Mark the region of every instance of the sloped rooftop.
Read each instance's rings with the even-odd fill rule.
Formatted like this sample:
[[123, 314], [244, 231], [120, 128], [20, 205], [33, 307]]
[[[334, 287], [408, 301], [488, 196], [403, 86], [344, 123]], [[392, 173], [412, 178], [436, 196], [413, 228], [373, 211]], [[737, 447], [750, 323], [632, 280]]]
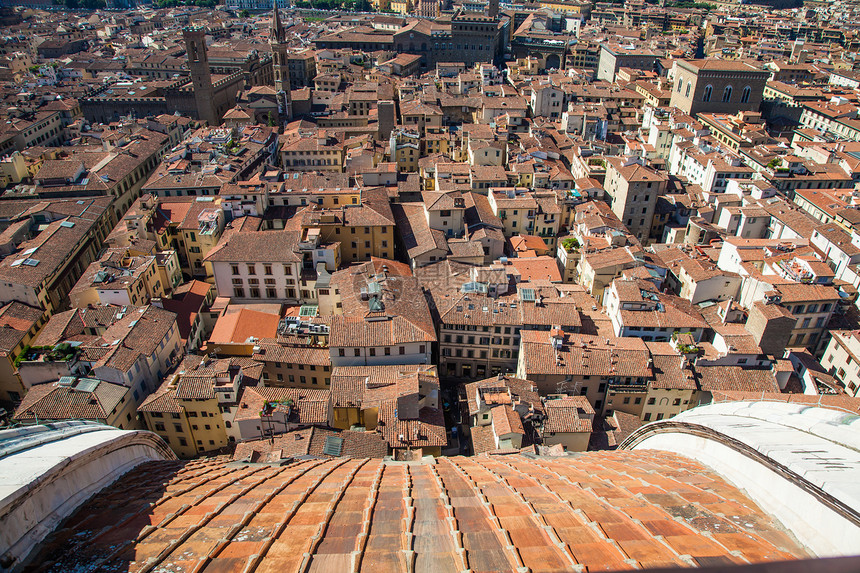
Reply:
[[178, 462], [152, 462], [137, 467], [89, 501], [53, 535], [39, 553], [43, 571], [247, 571], [284, 573], [295, 571], [515, 571], [570, 571], [665, 566], [698, 566], [794, 559], [809, 553], [739, 490], [699, 463], [665, 451], [615, 451], [546, 458], [520, 455], [438, 458], [406, 463], [363, 459], [296, 459], [283, 465], [233, 463], [224, 458]]

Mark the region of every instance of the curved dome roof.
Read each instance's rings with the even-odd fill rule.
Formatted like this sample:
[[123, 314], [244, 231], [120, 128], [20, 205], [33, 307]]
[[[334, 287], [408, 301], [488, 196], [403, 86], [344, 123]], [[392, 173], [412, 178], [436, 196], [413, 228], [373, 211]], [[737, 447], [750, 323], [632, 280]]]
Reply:
[[760, 506], [786, 524], [797, 537], [818, 555], [855, 555], [860, 549], [860, 416], [850, 412], [804, 404], [762, 401], [744, 401], [712, 404], [691, 409], [670, 419], [646, 425], [635, 431], [621, 444], [620, 448], [670, 450], [701, 461], [747, 492]]
[[[67, 454], [77, 474], [64, 473], [62, 460], [40, 473], [20, 464], [16, 478], [33, 503], [57, 503], [67, 512], [101, 488], [51, 535], [22, 537], [38, 557], [34, 571], [246, 571], [283, 573], [287, 571], [567, 571], [640, 567], [729, 565], [848, 553], [860, 547], [855, 506], [858, 468], [857, 415], [800, 405], [759, 403], [718, 404], [693, 409], [672, 419], [647, 425], [633, 433], [623, 446], [630, 449], [545, 457], [526, 454], [428, 458], [412, 462], [303, 456], [272, 463], [247, 463], [218, 458], [183, 461], [162, 459], [155, 434], [102, 428], [68, 436], [4, 455], [0, 439], [0, 468], [14, 455], [26, 454], [37, 460], [39, 447]], [[45, 520], [28, 531], [49, 531], [56, 521]], [[66, 488], [48, 491], [43, 482]], [[9, 522], [9, 513], [3, 516], [1, 533]]]
[[136, 468], [85, 506], [39, 550], [54, 571], [249, 571], [282, 573], [288, 571], [515, 571], [561, 571], [741, 563], [791, 559], [810, 555], [807, 550], [742, 492], [702, 464], [669, 452], [595, 452], [553, 458], [521, 455], [437, 458], [411, 462], [339, 458], [294, 460], [283, 465], [249, 464], [222, 459], [149, 463]]
[[90, 497], [119, 478], [127, 471], [149, 461], [177, 459], [161, 438], [151, 432], [122, 430], [96, 422], [65, 422], [0, 431], [0, 569], [17, 568], [25, 561], [35, 545]]

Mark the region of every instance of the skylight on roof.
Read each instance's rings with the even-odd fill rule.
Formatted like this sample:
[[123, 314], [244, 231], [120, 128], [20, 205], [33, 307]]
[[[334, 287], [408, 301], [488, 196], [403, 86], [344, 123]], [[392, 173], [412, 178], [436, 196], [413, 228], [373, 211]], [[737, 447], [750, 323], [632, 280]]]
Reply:
[[323, 450], [324, 454], [332, 456], [337, 457], [341, 455], [343, 443], [344, 439], [334, 436], [327, 436], [325, 442]]

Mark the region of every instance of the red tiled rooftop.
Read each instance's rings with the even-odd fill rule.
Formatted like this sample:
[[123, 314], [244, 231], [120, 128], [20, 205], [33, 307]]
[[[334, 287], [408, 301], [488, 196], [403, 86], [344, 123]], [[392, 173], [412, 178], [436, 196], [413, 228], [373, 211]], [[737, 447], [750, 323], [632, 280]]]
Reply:
[[277, 327], [280, 320], [279, 315], [243, 308], [236, 312], [225, 315], [219, 318], [210, 337], [210, 343], [217, 344], [243, 344], [252, 336], [257, 339], [264, 338], [274, 338], [277, 334]]
[[560, 458], [529, 458], [519, 455], [440, 458], [416, 463], [392, 463], [377, 459], [311, 459], [276, 465], [230, 463], [223, 458], [182, 462], [153, 462], [136, 468], [88, 502], [48, 539], [35, 571], [246, 571], [286, 573], [296, 571], [511, 571], [524, 568], [533, 571], [566, 571], [690, 565], [726, 559], [739, 563], [793, 559], [809, 553], [739, 490], [698, 462], [666, 452], [641, 450], [590, 453]]

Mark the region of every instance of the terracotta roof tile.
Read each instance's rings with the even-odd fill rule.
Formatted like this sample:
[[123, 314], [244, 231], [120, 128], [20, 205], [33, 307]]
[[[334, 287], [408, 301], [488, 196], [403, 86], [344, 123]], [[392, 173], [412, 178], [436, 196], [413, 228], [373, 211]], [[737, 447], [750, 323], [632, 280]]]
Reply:
[[99, 380], [81, 378], [68, 385], [57, 382], [33, 386], [25, 396], [14, 415], [15, 420], [70, 420], [81, 419], [108, 420], [112, 413], [130, 394], [129, 388], [121, 385]]
[[546, 417], [543, 427], [543, 433], [566, 433], [591, 432], [594, 415], [594, 410], [586, 397], [582, 396], [568, 396], [560, 399], [547, 400], [544, 405]]
[[330, 402], [330, 390], [324, 389], [276, 388], [271, 387], [256, 386], [245, 388], [241, 395], [238, 408], [233, 419], [237, 421], [248, 419], [258, 419], [267, 402], [291, 400], [292, 404], [289, 410], [289, 419], [290, 423], [313, 425], [327, 425]]
[[[223, 458], [182, 462], [153, 462], [137, 467], [88, 502], [51, 537], [39, 555], [59, 571], [136, 570], [143, 566], [166, 570], [191, 569], [204, 562], [213, 571], [241, 570], [255, 563], [257, 571], [297, 570], [306, 559], [307, 570], [348, 570], [357, 562], [363, 572], [408, 570], [406, 559], [416, 571], [508, 570], [569, 571], [584, 566], [589, 570], [686, 564], [688, 558], [699, 565], [806, 557], [808, 553], [738, 489], [698, 462], [662, 451], [600, 452], [553, 458], [516, 455], [439, 458], [409, 464], [360, 459], [293, 459], [285, 452], [286, 465], [230, 464]], [[718, 503], [691, 502], [672, 492], [673, 488], [717, 498]]]
[[552, 346], [549, 333], [542, 331], [523, 330], [520, 335], [526, 375], [552, 374], [645, 377], [650, 376], [649, 353], [645, 344], [641, 339], [631, 337], [606, 339], [582, 334], [564, 334], [563, 342], [557, 349]]

